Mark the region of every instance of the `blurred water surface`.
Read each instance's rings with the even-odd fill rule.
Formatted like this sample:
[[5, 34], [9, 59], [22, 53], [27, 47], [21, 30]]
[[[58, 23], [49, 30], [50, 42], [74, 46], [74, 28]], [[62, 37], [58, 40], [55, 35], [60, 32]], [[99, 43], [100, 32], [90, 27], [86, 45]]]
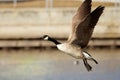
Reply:
[[87, 71], [84, 66], [82, 60], [80, 60], [80, 64], [78, 65], [74, 65], [73, 62], [75, 59], [70, 56], [66, 55], [63, 53], [57, 50], [51, 49], [53, 50], [20, 50], [16, 51], [12, 50], [5, 51], [7, 50], [1, 50], [0, 53], [0, 80], [119, 80], [120, 78], [120, 49], [91, 49], [87, 51], [92, 54], [94, 58], [98, 60], [99, 64], [98, 65], [94, 64], [96, 63], [88, 62], [92, 65], [93, 69], [91, 72], [87, 72]]

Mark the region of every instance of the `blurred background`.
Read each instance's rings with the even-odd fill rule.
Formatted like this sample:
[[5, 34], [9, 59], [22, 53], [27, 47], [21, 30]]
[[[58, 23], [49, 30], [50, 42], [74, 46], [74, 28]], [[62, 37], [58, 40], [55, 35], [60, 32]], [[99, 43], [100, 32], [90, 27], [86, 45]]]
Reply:
[[75, 61], [76, 60], [71, 57], [60, 53], [63, 53], [59, 51], [58, 51], [53, 43], [41, 40], [40, 37], [46, 34], [51, 36], [62, 42], [66, 41], [69, 34], [71, 27], [72, 18], [78, 8], [84, 0], [0, 0], [0, 80], [81, 80], [119, 80], [120, 76], [120, 21], [120, 0], [93, 0], [92, 6], [92, 10], [94, 10], [97, 6], [101, 5], [105, 6], [105, 8], [104, 12], [100, 18], [98, 23], [95, 29], [92, 37], [87, 48], [85, 50], [92, 54], [94, 58], [98, 60], [99, 64], [95, 66], [95, 64], [90, 62], [90, 63], [93, 67], [93, 71], [91, 72], [87, 72], [81, 60], [79, 65], [73, 65], [73, 61]]

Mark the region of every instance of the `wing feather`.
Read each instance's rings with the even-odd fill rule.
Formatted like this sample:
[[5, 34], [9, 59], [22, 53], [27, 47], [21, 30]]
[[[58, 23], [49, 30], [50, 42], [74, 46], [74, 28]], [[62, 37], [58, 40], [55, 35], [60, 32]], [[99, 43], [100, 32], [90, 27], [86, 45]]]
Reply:
[[85, 0], [78, 9], [74, 16], [73, 15], [72, 24], [72, 30], [69, 36], [68, 41], [72, 38], [72, 35], [75, 31], [75, 29], [80, 22], [91, 12], [91, 2], [93, 1], [89, 0]]
[[97, 7], [92, 13], [90, 13], [82, 22], [81, 21], [75, 29], [75, 32], [73, 34], [74, 37], [71, 39], [70, 43], [74, 44], [83, 48], [86, 47], [90, 39], [93, 32], [94, 28], [97, 23], [99, 19], [99, 18], [103, 12], [104, 8], [103, 6], [101, 6]]

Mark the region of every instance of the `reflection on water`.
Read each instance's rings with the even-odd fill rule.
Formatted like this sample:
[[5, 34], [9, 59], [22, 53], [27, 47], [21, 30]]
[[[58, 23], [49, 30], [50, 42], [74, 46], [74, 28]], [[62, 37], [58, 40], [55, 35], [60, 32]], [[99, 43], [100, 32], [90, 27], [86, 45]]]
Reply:
[[73, 65], [73, 62], [75, 59], [67, 55], [63, 54], [60, 53], [63, 53], [57, 50], [36, 50], [12, 51], [14, 50], [8, 51], [0, 51], [0, 80], [119, 80], [120, 78], [120, 50], [118, 49], [113, 50], [105, 49], [100, 50], [98, 49], [88, 50], [91, 54], [92, 52], [93, 57], [98, 60], [99, 64], [97, 66], [95, 63], [89, 62], [93, 67], [93, 71], [89, 72], [88, 73], [84, 66], [82, 60], [80, 60], [80, 64], [78, 65]]

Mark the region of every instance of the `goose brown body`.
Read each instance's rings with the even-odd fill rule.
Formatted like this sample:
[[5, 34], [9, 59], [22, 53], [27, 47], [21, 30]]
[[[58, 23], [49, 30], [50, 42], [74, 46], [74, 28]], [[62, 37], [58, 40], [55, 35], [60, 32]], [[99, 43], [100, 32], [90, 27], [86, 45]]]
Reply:
[[64, 43], [62, 44], [58, 44], [57, 47], [58, 49], [68, 54], [69, 55], [70, 55], [77, 59], [82, 59], [83, 57], [83, 53], [82, 55], [81, 50], [82, 52], [81, 47], [74, 46], [73, 44]]

